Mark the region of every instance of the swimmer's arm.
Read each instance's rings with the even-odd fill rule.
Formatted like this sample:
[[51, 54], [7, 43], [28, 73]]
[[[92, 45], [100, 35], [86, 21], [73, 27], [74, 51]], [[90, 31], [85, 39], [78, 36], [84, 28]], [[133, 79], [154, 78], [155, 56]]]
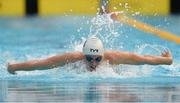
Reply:
[[157, 56], [145, 55], [141, 55], [133, 53], [126, 52], [116, 51], [107, 51], [109, 52], [105, 52], [105, 55], [107, 59], [108, 59], [111, 64], [128, 64], [141, 65], [145, 64], [156, 65], [163, 64], [168, 65], [172, 64], [172, 57], [169, 51], [166, 51], [162, 52], [161, 56]]
[[58, 66], [62, 66], [68, 63], [77, 62], [75, 61], [82, 60], [84, 58], [83, 54], [80, 52], [74, 52], [72, 53], [67, 53], [60, 55], [53, 56], [46, 59], [38, 60], [34, 60], [26, 62], [21, 63], [9, 64], [8, 65], [8, 71], [9, 73], [14, 74], [16, 70], [17, 71], [24, 71], [39, 70], [44, 70], [53, 68]]

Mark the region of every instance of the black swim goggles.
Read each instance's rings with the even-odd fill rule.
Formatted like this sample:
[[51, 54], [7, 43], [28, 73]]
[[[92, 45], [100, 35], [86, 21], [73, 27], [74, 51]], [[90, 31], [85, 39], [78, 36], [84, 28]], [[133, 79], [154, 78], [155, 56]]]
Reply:
[[86, 60], [89, 62], [96, 61], [96, 62], [100, 62], [102, 60], [102, 56], [97, 56], [99, 57], [94, 58], [90, 55], [85, 55]]

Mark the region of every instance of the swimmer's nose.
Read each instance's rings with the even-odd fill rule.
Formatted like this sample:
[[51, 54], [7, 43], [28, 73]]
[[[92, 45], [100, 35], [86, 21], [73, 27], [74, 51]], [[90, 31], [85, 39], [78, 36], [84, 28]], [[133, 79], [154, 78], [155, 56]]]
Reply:
[[95, 61], [92, 62], [93, 65], [97, 65], [97, 62]]

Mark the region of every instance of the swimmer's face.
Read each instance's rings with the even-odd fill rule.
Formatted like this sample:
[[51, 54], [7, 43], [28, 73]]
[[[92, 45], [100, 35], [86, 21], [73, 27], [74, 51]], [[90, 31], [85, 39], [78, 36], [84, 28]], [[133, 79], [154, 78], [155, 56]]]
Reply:
[[95, 70], [98, 65], [102, 62], [103, 56], [95, 55], [85, 55], [85, 60], [89, 70], [91, 71]]

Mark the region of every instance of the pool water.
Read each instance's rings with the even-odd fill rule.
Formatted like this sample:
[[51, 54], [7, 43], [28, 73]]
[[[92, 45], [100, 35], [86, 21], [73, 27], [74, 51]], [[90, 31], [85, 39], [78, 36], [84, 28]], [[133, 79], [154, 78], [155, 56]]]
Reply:
[[[0, 102], [180, 102], [180, 45], [173, 42], [162, 39], [154, 35], [136, 29], [130, 26], [112, 20], [106, 15], [93, 17], [91, 16], [71, 16], [49, 17], [1, 17], [0, 20], [0, 92]], [[155, 66], [149, 65], [122, 65], [112, 66], [107, 64], [98, 68], [96, 72], [88, 72], [82, 63], [78, 62], [49, 70], [37, 71], [18, 71], [16, 75], [12, 75], [7, 72], [7, 63], [9, 62], [13, 63], [46, 58], [50, 56], [70, 51], [81, 51], [82, 46], [85, 38], [95, 34], [97, 34], [102, 40], [107, 50], [119, 50], [133, 52], [140, 54], [160, 55], [161, 51], [167, 49], [171, 50], [174, 60], [172, 65], [159, 65]], [[180, 16], [160, 16], [156, 17], [138, 16], [134, 18], [152, 25], [160, 29], [168, 31], [180, 36]]]

